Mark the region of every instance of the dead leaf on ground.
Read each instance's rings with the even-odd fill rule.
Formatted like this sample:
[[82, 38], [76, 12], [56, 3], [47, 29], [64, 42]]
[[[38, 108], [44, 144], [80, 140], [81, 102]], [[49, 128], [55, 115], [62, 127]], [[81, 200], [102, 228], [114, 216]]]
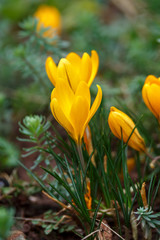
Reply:
[[[103, 220], [103, 222], [104, 224], [101, 224], [100, 229], [102, 230], [98, 232], [98, 239], [101, 240], [112, 240], [112, 235], [113, 237], [111, 230], [104, 225], [105, 224], [108, 225], [107, 221], [105, 220]], [[96, 240], [96, 238], [94, 239]]]

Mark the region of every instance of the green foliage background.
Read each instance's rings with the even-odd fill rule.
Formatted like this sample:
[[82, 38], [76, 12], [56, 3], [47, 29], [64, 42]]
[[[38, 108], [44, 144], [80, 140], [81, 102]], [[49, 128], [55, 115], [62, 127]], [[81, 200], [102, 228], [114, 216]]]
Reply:
[[[0, 4], [0, 19], [1, 23], [0, 42], [0, 132], [1, 137], [13, 142], [17, 134], [18, 126], [18, 122], [27, 114], [44, 114], [47, 118], [50, 114], [49, 104], [51, 91], [53, 87], [48, 78], [45, 71], [45, 60], [49, 54], [57, 62], [69, 52], [74, 51], [81, 55], [85, 51], [89, 53], [93, 48], [98, 52], [100, 59], [100, 65], [98, 75], [91, 89], [94, 95], [95, 89], [95, 83], [99, 82], [103, 89], [103, 103], [107, 113], [110, 106], [114, 105], [131, 116], [135, 121], [143, 114], [143, 125], [153, 137], [153, 139], [157, 139], [157, 135], [152, 133], [155, 126], [157, 127], [157, 123], [153, 116], [145, 106], [142, 100], [141, 91], [145, 79], [148, 74], [159, 76], [159, 51], [160, 23], [158, 9], [159, 5], [159, 1], [138, 1], [130, 2], [128, 6], [121, 0], [118, 5], [113, 1], [93, 0], [71, 1], [45, 0], [47, 1], [2, 0]], [[32, 17], [35, 11], [40, 4], [47, 4], [55, 6], [59, 9], [62, 17], [62, 33], [60, 37], [57, 37], [54, 46], [49, 39], [43, 39], [43, 29], [39, 36], [35, 33], [36, 27], [36, 23]], [[148, 118], [152, 118], [152, 123], [147, 120]]]

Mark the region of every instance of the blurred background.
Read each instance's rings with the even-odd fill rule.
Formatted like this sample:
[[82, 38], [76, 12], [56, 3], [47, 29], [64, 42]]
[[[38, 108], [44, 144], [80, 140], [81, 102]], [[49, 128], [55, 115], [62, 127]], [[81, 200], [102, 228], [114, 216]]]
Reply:
[[[51, 92], [53, 87], [48, 78], [45, 69], [45, 63], [47, 56], [50, 56], [57, 62], [68, 53], [72, 51], [82, 55], [84, 51], [90, 53], [93, 49], [97, 51], [100, 59], [99, 71], [91, 89], [94, 97], [96, 89], [95, 85], [98, 83], [102, 86], [103, 92], [103, 104], [107, 111], [109, 111], [110, 106], [114, 105], [131, 116], [136, 120], [143, 114], [143, 123], [145, 128], [152, 134], [152, 130], [157, 123], [153, 116], [146, 107], [142, 100], [141, 90], [147, 75], [151, 74], [157, 77], [160, 75], [160, 13], [159, 15], [160, 4], [160, 0], [134, 0], [130, 1], [126, 0], [67, 0], [69, 1], [61, 0], [0, 0], [0, 24], [1, 28], [0, 35], [0, 148], [1, 168], [10, 167], [15, 165], [17, 159], [20, 159], [20, 143], [15, 139], [19, 135], [18, 124], [26, 115], [35, 114], [45, 115], [47, 118], [51, 115], [49, 105]], [[43, 33], [47, 30], [42, 27], [40, 31], [37, 28], [37, 20], [35, 20], [36, 11], [41, 4], [55, 7], [60, 13], [60, 22], [57, 33], [51, 38]], [[150, 117], [153, 121], [147, 121]]]

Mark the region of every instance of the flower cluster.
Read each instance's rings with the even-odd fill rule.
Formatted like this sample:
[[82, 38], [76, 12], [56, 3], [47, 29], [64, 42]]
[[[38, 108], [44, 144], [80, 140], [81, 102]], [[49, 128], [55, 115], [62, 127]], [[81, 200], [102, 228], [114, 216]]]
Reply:
[[[102, 92], [101, 87], [97, 84], [98, 92], [96, 97], [91, 107], [91, 100], [90, 87], [97, 73], [99, 64], [99, 60], [97, 52], [93, 50], [90, 57], [86, 52], [81, 57], [75, 53], [71, 52], [66, 57], [61, 59], [57, 65], [51, 57], [48, 57], [46, 61], [46, 71], [49, 78], [55, 88], [52, 90], [50, 106], [52, 113], [56, 120], [63, 126], [70, 136], [74, 139], [76, 143], [80, 145], [86, 128], [89, 122], [99, 107], [102, 97]], [[138, 151], [146, 151], [145, 143], [134, 123], [131, 118], [121, 111], [114, 107], [111, 107], [108, 119], [109, 126], [112, 132], [117, 138], [121, 139], [131, 147]], [[147, 106], [160, 122], [160, 95], [158, 94], [160, 90], [160, 79], [150, 75], [146, 79], [142, 92], [143, 99]]]

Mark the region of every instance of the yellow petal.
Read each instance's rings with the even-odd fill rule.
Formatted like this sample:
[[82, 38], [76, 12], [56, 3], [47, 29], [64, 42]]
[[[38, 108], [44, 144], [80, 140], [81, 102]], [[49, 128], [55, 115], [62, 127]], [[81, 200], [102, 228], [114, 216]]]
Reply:
[[148, 97], [148, 89], [149, 85], [147, 84], [146, 83], [143, 87], [142, 92], [142, 96], [145, 103], [149, 110], [154, 114], [156, 118], [158, 117], [151, 104]]
[[64, 62], [64, 65], [67, 77], [69, 84], [73, 91], [74, 92], [76, 91], [78, 84], [79, 86], [80, 79], [79, 75], [73, 65], [66, 59], [62, 62]]
[[56, 65], [51, 57], [48, 57], [46, 61], [46, 70], [48, 77], [54, 86], [56, 86], [57, 73], [57, 69]]
[[110, 113], [111, 111], [113, 115], [114, 114], [118, 119], [119, 117], [120, 122], [121, 120], [125, 122], [126, 124], [127, 125], [131, 128], [133, 129], [135, 126], [135, 125], [131, 118], [126, 114], [118, 109], [114, 107], [111, 107], [110, 109]]
[[86, 82], [82, 81], [81, 81], [78, 86], [75, 94], [75, 97], [80, 96], [81, 96], [87, 99], [88, 101], [89, 106], [90, 108], [91, 100], [90, 91], [88, 86]]
[[88, 101], [87, 99], [82, 97], [83, 96], [77, 96], [75, 99], [71, 108], [70, 117], [70, 122], [71, 120], [73, 127], [74, 125], [76, 139], [77, 143], [80, 143], [81, 141], [81, 139], [84, 133], [84, 125], [88, 116], [89, 112], [89, 106]]
[[144, 140], [141, 138], [142, 139], [137, 139], [135, 135], [134, 134], [133, 132], [133, 138], [132, 135], [128, 143], [129, 146], [138, 151], [145, 151], [145, 149], [146, 149]]
[[116, 119], [112, 113], [111, 115], [111, 111], [108, 118], [108, 123], [110, 128], [112, 132], [117, 138], [121, 139], [121, 130], [120, 132], [118, 128], [117, 130], [117, 123]]
[[[130, 146], [136, 150], [139, 151], [144, 151], [145, 149], [145, 144], [143, 139], [136, 128], [134, 123], [130, 117], [121, 111], [115, 108], [116, 107], [111, 107], [110, 112], [108, 119], [108, 123], [110, 128], [112, 132], [117, 138], [121, 139], [123, 135], [123, 140], [126, 144], [127, 140], [128, 142], [129, 147]], [[134, 132], [132, 133], [133, 129], [134, 129]], [[131, 135], [131, 138], [130, 136]], [[129, 138], [130, 137], [130, 140]]]
[[102, 99], [102, 90], [100, 86], [98, 85], [96, 85], [98, 89], [97, 95], [93, 103], [90, 111], [89, 116], [87, 120], [87, 124], [88, 124], [90, 120], [93, 116], [99, 107]]
[[70, 87], [69, 88], [68, 82], [67, 82], [63, 79], [59, 78], [57, 82], [56, 87], [53, 91], [51, 96], [57, 99], [60, 106], [66, 116], [69, 117], [71, 107], [74, 100], [74, 94]]
[[142, 91], [142, 95], [145, 103], [150, 110], [155, 116], [158, 120], [160, 116], [160, 85], [158, 85], [154, 83], [150, 85], [147, 83], [146, 83], [143, 88]]
[[69, 85], [73, 91], [74, 92], [75, 92], [78, 85], [80, 81], [79, 74], [78, 76], [75, 70], [71, 64], [68, 60], [63, 58], [63, 59], [60, 60], [58, 67], [58, 76], [61, 78], [65, 79], [66, 83], [67, 81]]
[[155, 76], [151, 75], [147, 76], [147, 77], [145, 81], [145, 85], [147, 83], [151, 85], [152, 84], [154, 83], [160, 86], [160, 78], [156, 78]]
[[71, 64], [77, 73], [79, 72], [79, 67], [81, 63], [81, 59], [79, 55], [73, 52], [69, 53], [66, 57], [66, 58]]
[[54, 88], [51, 93], [51, 101], [54, 97], [55, 99], [55, 88]]
[[[97, 110], [101, 102], [102, 98], [102, 91], [100, 86], [98, 85], [97, 84], [98, 91], [97, 95], [95, 99], [89, 112], [88, 117], [86, 120], [86, 121], [84, 125], [84, 129], [82, 131], [84, 135], [84, 132], [89, 122]], [[83, 135], [81, 135], [81, 137], [82, 139]]]
[[88, 85], [88, 82], [90, 78], [92, 69], [92, 65], [90, 56], [86, 53], [84, 53], [82, 57], [82, 59], [80, 67], [80, 73], [79, 71], [81, 81], [85, 81]]
[[64, 81], [68, 82], [71, 87], [71, 84], [70, 83], [67, 75], [65, 66], [66, 60], [67, 59], [63, 58], [59, 61], [59, 63], [57, 67], [57, 74], [58, 78], [64, 79]]
[[[124, 142], [128, 142], [127, 141], [131, 133], [135, 126], [133, 122], [130, 125], [128, 120], [129, 119], [124, 116], [121, 116], [118, 112], [118, 115], [116, 112], [112, 114], [114, 114], [114, 117], [116, 121], [117, 125], [115, 127], [117, 131], [120, 136], [120, 140], [121, 138], [121, 130], [122, 128], [123, 140]], [[132, 135], [133, 137], [133, 134]]]
[[154, 83], [149, 87], [151, 88], [148, 88], [148, 98], [150, 102], [152, 107], [156, 113], [158, 118], [159, 118], [160, 114], [160, 86]]
[[92, 71], [88, 84], [89, 88], [90, 87], [97, 73], [99, 65], [99, 58], [97, 52], [94, 50], [91, 51], [91, 57], [92, 67]]
[[135, 126], [134, 122], [132, 121], [130, 117], [121, 111], [114, 107], [111, 107], [110, 109], [110, 113], [109, 115], [110, 123], [113, 127], [114, 125], [115, 130], [117, 131], [118, 135], [120, 138], [121, 140], [121, 128], [123, 132], [123, 138], [125, 142], [129, 139], [128, 138], [130, 135]]
[[50, 106], [52, 113], [56, 120], [68, 133], [73, 139], [75, 138], [74, 133], [74, 129], [73, 129], [72, 125], [63, 111], [60, 104], [59, 103], [57, 99], [53, 98], [50, 104]]

